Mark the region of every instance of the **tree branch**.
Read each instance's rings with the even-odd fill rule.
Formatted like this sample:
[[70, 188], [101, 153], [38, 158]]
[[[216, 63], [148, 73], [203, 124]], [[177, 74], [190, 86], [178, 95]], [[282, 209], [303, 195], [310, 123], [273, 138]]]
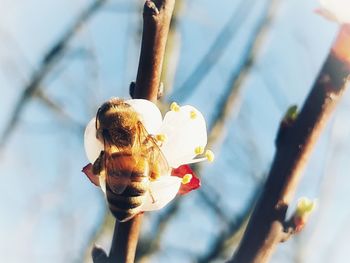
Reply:
[[160, 84], [160, 80], [164, 56], [166, 43], [168, 35], [171, 18], [175, 3], [175, 0], [157, 0], [152, 1], [148, 0], [145, 3], [143, 16], [144, 20], [141, 50], [139, 64], [136, 81], [136, 85], [134, 93], [132, 94], [134, 98], [144, 98], [153, 101], [157, 100], [158, 91]]
[[132, 219], [124, 223], [119, 223], [116, 221], [113, 237], [111, 248], [109, 256], [109, 262], [122, 263], [130, 263], [134, 262], [135, 254], [138, 241], [139, 233], [143, 216], [143, 214], [138, 214]]
[[[160, 82], [162, 67], [169, 27], [175, 2], [175, 0], [156, 0], [152, 1], [148, 0], [145, 3], [143, 16], [144, 20], [141, 50], [136, 82], [131, 91], [132, 98], [143, 98], [153, 101], [157, 100]], [[107, 262], [111, 262], [130, 263], [134, 262], [135, 255], [143, 214], [139, 214], [127, 222], [123, 223], [116, 222], [110, 253]], [[105, 262], [106, 258], [103, 256], [103, 252], [98, 254], [102, 256], [102, 261], [95, 262]], [[94, 247], [93, 253], [99, 250]]]
[[[346, 37], [338, 38], [319, 75], [300, 113], [292, 125], [280, 135], [276, 143], [277, 149], [272, 166], [261, 196], [255, 208], [243, 238], [238, 249], [233, 257], [229, 262], [233, 263], [252, 262], [267, 262], [279, 242], [283, 241], [285, 237], [285, 217], [288, 206], [292, 198], [304, 168], [315, 144], [330, 115], [333, 111], [348, 83], [350, 72], [349, 45], [350, 47], [350, 32]], [[339, 51], [340, 41], [343, 47], [347, 46], [347, 53], [339, 55]], [[344, 34], [344, 29], [340, 31]]]

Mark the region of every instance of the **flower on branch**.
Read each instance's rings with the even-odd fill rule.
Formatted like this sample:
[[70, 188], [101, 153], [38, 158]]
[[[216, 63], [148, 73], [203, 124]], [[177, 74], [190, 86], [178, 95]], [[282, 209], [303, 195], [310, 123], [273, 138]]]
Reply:
[[330, 20], [335, 21], [339, 23], [350, 23], [350, 1], [348, 0], [319, 0], [321, 7], [321, 8], [316, 10], [316, 12], [320, 14], [326, 18]]
[[[153, 178], [150, 171], [148, 188], [143, 197], [142, 202], [137, 211], [141, 212], [161, 209], [173, 199], [178, 194], [185, 194], [200, 187], [200, 180], [191, 169], [188, 164], [204, 161], [213, 161], [214, 157], [213, 153], [209, 150], [204, 151], [207, 143], [207, 133], [205, 120], [200, 112], [195, 108], [189, 105], [180, 107], [178, 104], [172, 102], [170, 111], [166, 113], [163, 120], [158, 107], [153, 103], [147, 100], [139, 99], [134, 99], [120, 102], [129, 105], [131, 110], [136, 112], [137, 117], [141, 122], [147, 133], [146, 139], [142, 144], [146, 145], [148, 141], [155, 142], [151, 148], [147, 146], [146, 153], [137, 152], [136, 146], [130, 145], [132, 155], [139, 155], [144, 154], [151, 156], [158, 156], [157, 159], [148, 159], [149, 163], [149, 167], [153, 167], [165, 160], [169, 169], [162, 170], [160, 175]], [[84, 142], [86, 153], [88, 158], [91, 163], [84, 167], [83, 171], [94, 185], [100, 186], [102, 190], [106, 193], [106, 189], [113, 189], [106, 177], [111, 176], [102, 172], [98, 174], [94, 173], [94, 166], [103, 151], [106, 151], [103, 139], [98, 133], [96, 119], [94, 117], [88, 124], [85, 131]], [[126, 150], [121, 149], [121, 154]]]

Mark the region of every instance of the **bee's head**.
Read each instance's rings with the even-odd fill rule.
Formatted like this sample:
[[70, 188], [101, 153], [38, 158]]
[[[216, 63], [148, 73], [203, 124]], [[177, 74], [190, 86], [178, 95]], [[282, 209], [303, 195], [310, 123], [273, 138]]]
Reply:
[[102, 105], [99, 109], [96, 116], [96, 124], [97, 136], [99, 139], [103, 139], [107, 140], [117, 146], [122, 147], [132, 146], [134, 141], [137, 123], [138, 123], [139, 119], [137, 114], [131, 106], [122, 100], [117, 98], [113, 98]]

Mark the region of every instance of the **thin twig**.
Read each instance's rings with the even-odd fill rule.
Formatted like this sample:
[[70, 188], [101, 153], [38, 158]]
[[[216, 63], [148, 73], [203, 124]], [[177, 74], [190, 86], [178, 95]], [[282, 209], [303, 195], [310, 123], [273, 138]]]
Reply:
[[[342, 95], [350, 76], [350, 65], [349, 61], [344, 60], [344, 57], [339, 57], [337, 51], [333, 49], [327, 59], [300, 113], [294, 123], [280, 131], [276, 141], [276, 145], [277, 149], [271, 169], [260, 198], [255, 208], [239, 247], [233, 257], [229, 262], [235, 263], [242, 262], [267, 262], [279, 242], [283, 241], [285, 234], [286, 211], [295, 191], [303, 170], [314, 146], [329, 117]], [[348, 48], [350, 45], [350, 36], [346, 43]]]
[[162, 79], [164, 86], [164, 93], [169, 94], [171, 93], [180, 57], [181, 47], [182, 42], [181, 35], [181, 30], [178, 30], [178, 22], [181, 14], [183, 3], [184, 5], [184, 0], [176, 0], [175, 4], [172, 18], [169, 30], [167, 46], [166, 52], [164, 58], [162, 75]]
[[250, 199], [243, 210], [226, 226], [228, 227], [223, 228], [221, 232], [214, 238], [212, 242], [209, 250], [203, 255], [196, 260], [196, 262], [201, 263], [211, 262], [215, 259], [218, 259], [226, 248], [228, 240], [232, 239], [242, 227], [247, 219], [257, 198], [257, 191]]
[[85, 9], [81, 13], [73, 24], [66, 32], [57, 42], [57, 43], [50, 48], [44, 57], [40, 66], [39, 69], [34, 72], [30, 78], [29, 82], [24, 89], [18, 100], [9, 120], [0, 138], [0, 146], [3, 146], [6, 142], [9, 136], [16, 125], [18, 121], [20, 115], [25, 105], [28, 100], [35, 92], [40, 87], [42, 82], [64, 55], [67, 48], [68, 44], [73, 37], [77, 32], [81, 26], [89, 20], [100, 8], [107, 0], [96, 0]]
[[144, 18], [142, 41], [140, 57], [135, 89], [133, 97], [138, 98], [145, 98], [153, 101], [157, 100], [158, 92], [160, 85], [160, 80], [166, 44], [171, 18], [175, 3], [175, 0], [157, 0], [152, 1], [148, 0], [145, 3], [143, 16]]
[[64, 120], [68, 122], [75, 128], [80, 131], [84, 131], [84, 125], [76, 120], [70, 115], [65, 111], [64, 111], [63, 107], [49, 97], [40, 89], [36, 91], [35, 96], [39, 99], [51, 110], [56, 113], [60, 117]]
[[[219, 109], [214, 117], [214, 121], [209, 124], [209, 129], [212, 131], [209, 138], [209, 141], [218, 136], [218, 133], [221, 134], [227, 119], [231, 117], [234, 110], [238, 113], [240, 106], [239, 104], [243, 85], [245, 81], [250, 74], [251, 70], [255, 64], [256, 59], [262, 46], [265, 42], [273, 19], [277, 11], [278, 0], [269, 0], [269, 3], [265, 5], [263, 13], [256, 24], [256, 26], [253, 31], [254, 40], [248, 44], [242, 57], [242, 64], [238, 72], [234, 72], [230, 78], [229, 83], [229, 90], [222, 98], [219, 102], [216, 108]], [[225, 136], [219, 135], [223, 138]]]
[[[159, 88], [166, 43], [172, 14], [174, 8], [175, 0], [157, 0], [152, 1], [148, 0], [145, 3], [143, 16], [144, 20], [142, 42], [139, 64], [135, 86], [132, 93], [133, 98], [143, 98], [153, 101], [157, 100]], [[142, 218], [144, 214], [139, 214], [127, 222], [123, 223], [116, 222], [111, 249], [108, 260], [109, 262], [132, 263], [134, 260]]]
[[191, 95], [199, 85], [204, 78], [211, 70], [217, 63], [224, 53], [230, 42], [236, 35], [238, 31], [236, 26], [241, 25], [244, 18], [249, 16], [254, 1], [250, 0], [246, 1], [241, 1], [239, 6], [235, 9], [231, 16], [216, 38], [213, 43], [210, 47], [207, 52], [198, 63], [198, 64], [192, 72], [175, 92], [172, 96], [173, 100], [178, 101], [183, 101], [187, 97]]
[[137, 262], [143, 262], [145, 258], [147, 258], [158, 251], [161, 245], [162, 237], [168, 225], [172, 218], [176, 215], [179, 210], [180, 206], [181, 203], [177, 200], [168, 205], [168, 206], [166, 211], [156, 219], [156, 220], [155, 224], [154, 222], [155, 228], [153, 232], [154, 234], [149, 237], [144, 239], [141, 243], [140, 250], [138, 250], [136, 256]]

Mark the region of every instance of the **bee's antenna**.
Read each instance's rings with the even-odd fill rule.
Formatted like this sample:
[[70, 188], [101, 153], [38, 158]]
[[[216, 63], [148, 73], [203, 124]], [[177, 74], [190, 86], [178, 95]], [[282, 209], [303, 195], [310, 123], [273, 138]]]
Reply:
[[96, 118], [95, 123], [96, 132], [98, 129], [98, 123], [97, 125], [101, 111], [101, 107], [100, 107], [97, 112], [96, 116], [95, 120]]

